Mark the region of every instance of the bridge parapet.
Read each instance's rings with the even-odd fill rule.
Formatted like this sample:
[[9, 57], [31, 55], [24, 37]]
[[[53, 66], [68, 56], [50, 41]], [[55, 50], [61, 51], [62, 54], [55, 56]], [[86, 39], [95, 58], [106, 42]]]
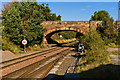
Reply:
[[46, 28], [48, 30], [54, 29], [57, 28], [62, 28], [60, 27], [64, 28], [62, 27], [69, 27], [67, 28], [71, 27], [79, 29], [85, 32], [89, 32], [89, 30], [90, 26], [94, 28], [98, 27], [97, 26], [97, 24], [101, 24], [102, 21], [45, 21], [41, 23], [42, 27], [43, 25], [45, 29]]
[[84, 24], [82, 23], [87, 24], [89, 24], [89, 21], [45, 21], [41, 24], [48, 24], [49, 25], [58, 24], [62, 25], [62, 24], [66, 25], [64, 24], [71, 24], [69, 25], [74, 24]]

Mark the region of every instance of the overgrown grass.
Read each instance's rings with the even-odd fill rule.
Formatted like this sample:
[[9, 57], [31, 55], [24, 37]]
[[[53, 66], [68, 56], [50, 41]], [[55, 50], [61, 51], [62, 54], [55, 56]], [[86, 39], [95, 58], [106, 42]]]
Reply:
[[[92, 62], [88, 63], [87, 59], [88, 61], [87, 57], [88, 58], [86, 55], [85, 57], [83, 57], [79, 65], [78, 69], [78, 73], [80, 73], [80, 78], [98, 78], [99, 74], [99, 72], [98, 74], [96, 70], [93, 69], [100, 67], [101, 65], [106, 65], [111, 64], [111, 61], [109, 57], [106, 57], [108, 58], [104, 61], [103, 62], [97, 61]], [[104, 71], [106, 69], [104, 68], [99, 68], [102, 70], [100, 71]], [[85, 55], [88, 53], [84, 54]], [[95, 57], [94, 56], [94, 58], [95, 58]], [[90, 71], [91, 70], [93, 71]], [[92, 75], [92, 76], [91, 77], [91, 75]], [[102, 73], [102, 72], [101, 72], [101, 73]]]
[[71, 39], [64, 39], [56, 40], [55, 38], [55, 42], [56, 41], [59, 43], [65, 43], [69, 42], [74, 41], [77, 39], [75, 38]]
[[16, 45], [8, 39], [7, 38], [3, 38], [5, 39], [2, 39], [2, 50], [8, 50], [15, 54], [19, 53], [22, 49], [21, 47], [20, 49], [20, 47]]
[[120, 55], [120, 51], [114, 51], [110, 52], [110, 54], [115, 55]]
[[119, 46], [114, 43], [110, 43], [110, 44], [104, 46], [107, 48], [118, 48]]
[[39, 50], [40, 46], [41, 45], [33, 45], [35, 46], [30, 46], [28, 47], [35, 51], [39, 51], [40, 49]]
[[[24, 49], [22, 47], [21, 49], [19, 45], [16, 45], [7, 38], [3, 38], [5, 39], [2, 39], [2, 50], [8, 50], [15, 54], [20, 53], [24, 53]], [[30, 47], [25, 50], [29, 51], [27, 50], [39, 51], [41, 49], [38, 49], [42, 46], [38, 45], [33, 45], [35, 46], [28, 46]]]
[[79, 70], [79, 72], [84, 71], [97, 67], [102, 64], [111, 64], [111, 61], [109, 57], [107, 57], [106, 61], [102, 62], [99, 62], [95, 61], [97, 62], [88, 63], [87, 60], [87, 56], [83, 57], [80, 63]]

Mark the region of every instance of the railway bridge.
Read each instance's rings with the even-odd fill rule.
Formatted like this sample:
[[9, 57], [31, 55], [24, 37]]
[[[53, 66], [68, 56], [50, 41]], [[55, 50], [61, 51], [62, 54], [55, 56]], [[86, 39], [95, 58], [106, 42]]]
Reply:
[[50, 37], [54, 34], [61, 31], [74, 31], [84, 34], [82, 35], [86, 35], [86, 33], [88, 33], [90, 28], [95, 28], [98, 26], [96, 25], [101, 25], [102, 21], [45, 21], [41, 23], [42, 26], [47, 29], [47, 32], [44, 33], [43, 44], [54, 44], [54, 40], [53, 42], [52, 39]]

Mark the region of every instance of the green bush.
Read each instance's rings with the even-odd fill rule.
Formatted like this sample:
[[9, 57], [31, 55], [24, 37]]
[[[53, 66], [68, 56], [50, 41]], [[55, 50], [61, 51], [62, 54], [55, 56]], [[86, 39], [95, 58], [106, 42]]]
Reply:
[[98, 34], [96, 30], [93, 29], [88, 33], [83, 41], [83, 43], [88, 51], [87, 50], [86, 57], [87, 63], [100, 62], [100, 63], [105, 62], [108, 58], [108, 53], [109, 55], [108, 50], [107, 52], [104, 46], [104, 42], [101, 37], [100, 34]]
[[78, 32], [70, 31], [61, 31], [63, 32], [59, 32], [58, 34], [63, 36], [64, 39], [71, 39], [76, 37], [76, 33]]
[[16, 45], [8, 39], [4, 37], [4, 39], [2, 39], [2, 50], [8, 50], [15, 54], [19, 53], [20, 50], [21, 52], [21, 48], [20, 47]]
[[37, 51], [39, 51], [38, 47], [39, 48], [41, 47], [37, 45], [33, 45], [35, 46], [29, 46], [32, 50]]
[[25, 38], [24, 37], [27, 39], [28, 43], [28, 45], [39, 44], [42, 42], [43, 32], [44, 29], [43, 28], [40, 24], [44, 19], [44, 16], [42, 15], [41, 14], [43, 10], [41, 8], [40, 10], [40, 5], [37, 4], [37, 2], [19, 2], [21, 3], [17, 2], [14, 2], [10, 8], [8, 9], [3, 10], [2, 13], [3, 17], [2, 22], [3, 26], [5, 26], [3, 30], [3, 34], [13, 42], [18, 45], [21, 45], [21, 41]]
[[117, 46], [115, 43], [111, 43], [107, 45], [107, 47], [118, 48], [118, 44]]

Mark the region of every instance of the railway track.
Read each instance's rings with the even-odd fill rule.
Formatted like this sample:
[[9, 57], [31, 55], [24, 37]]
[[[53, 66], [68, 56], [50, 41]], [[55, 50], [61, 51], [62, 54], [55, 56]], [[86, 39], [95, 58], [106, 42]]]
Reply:
[[69, 48], [67, 49], [66, 50], [59, 53], [55, 56], [50, 57], [45, 60], [41, 61], [38, 62], [26, 67], [12, 73], [2, 77], [5, 78], [3, 79], [10, 78], [16, 80], [21, 79], [19, 80], [23, 79], [24, 80], [25, 78], [31, 80], [29, 79], [36, 78], [42, 79], [45, 78], [48, 73], [57, 62], [70, 52], [70, 49]]
[[55, 51], [61, 49], [60, 47], [58, 48], [54, 48], [47, 50], [36, 53], [35, 53], [28, 55], [17, 58], [9, 60], [10, 61], [5, 61], [1, 63], [0, 64], [2, 69], [3, 69], [10, 66], [10, 65], [14, 65], [14, 64], [28, 60], [34, 58], [38, 56], [42, 56], [50, 52]]
[[[41, 79], [45, 77], [45, 76], [54, 65], [64, 56], [68, 54], [69, 50], [70, 51], [68, 47], [66, 48], [59, 47], [57, 48], [53, 48], [48, 51], [49, 50], [47, 50], [40, 52], [32, 54], [18, 58], [10, 60], [11, 61], [7, 61], [0, 63], [1, 65], [2, 63], [2, 71], [5, 72], [6, 72], [8, 68], [8, 71], [11, 67], [11, 69], [14, 67], [18, 66], [22, 66], [22, 67], [15, 70], [9, 72], [9, 71], [6, 73], [8, 74], [4, 73], [3, 74], [3, 79], [12, 78], [14, 78], [11, 80], [16, 79], [22, 78], [20, 80], [23, 78], [34, 78], [34, 77], [36, 78], [37, 76], [33, 76], [39, 73], [41, 75], [38, 75]], [[17, 65], [21, 63], [24, 64], [28, 61], [29, 63], [31, 60], [31, 64], [25, 66], [21, 65]], [[34, 60], [33, 61], [32, 63], [32, 59], [36, 59], [40, 59], [41, 57], [41, 60], [37, 60], [35, 63]], [[74, 42], [73, 44], [69, 44], [71, 45], [75, 44]], [[57, 52], [58, 50], [58, 53], [57, 53], [54, 52]], [[56, 54], [51, 54], [54, 53]], [[46, 70], [47, 68], [47, 72]], [[59, 51], [60, 50], [62, 51]]]
[[66, 49], [67, 48], [62, 48], [58, 49], [55, 49], [49, 52], [42, 54], [44, 55], [39, 55], [32, 57], [34, 56], [31, 57], [30, 55], [30, 58], [24, 60], [20, 59], [23, 61], [19, 61], [12, 64], [8, 65], [1, 69], [2, 73], [3, 76], [13, 72], [22, 68], [33, 64], [39, 61], [41, 61], [50, 57], [57, 55], [57, 51], [59, 53], [60, 52]]
[[[83, 57], [77, 56], [79, 57], [64, 57], [64, 59], [62, 61], [58, 62], [56, 66], [55, 65], [53, 69], [52, 69], [44, 80], [79, 80], [80, 76], [79, 78], [79, 74], [77, 74], [77, 67], [80, 62], [82, 58]], [[65, 59], [66, 58], [68, 59]], [[61, 63], [63, 64], [60, 64]]]

